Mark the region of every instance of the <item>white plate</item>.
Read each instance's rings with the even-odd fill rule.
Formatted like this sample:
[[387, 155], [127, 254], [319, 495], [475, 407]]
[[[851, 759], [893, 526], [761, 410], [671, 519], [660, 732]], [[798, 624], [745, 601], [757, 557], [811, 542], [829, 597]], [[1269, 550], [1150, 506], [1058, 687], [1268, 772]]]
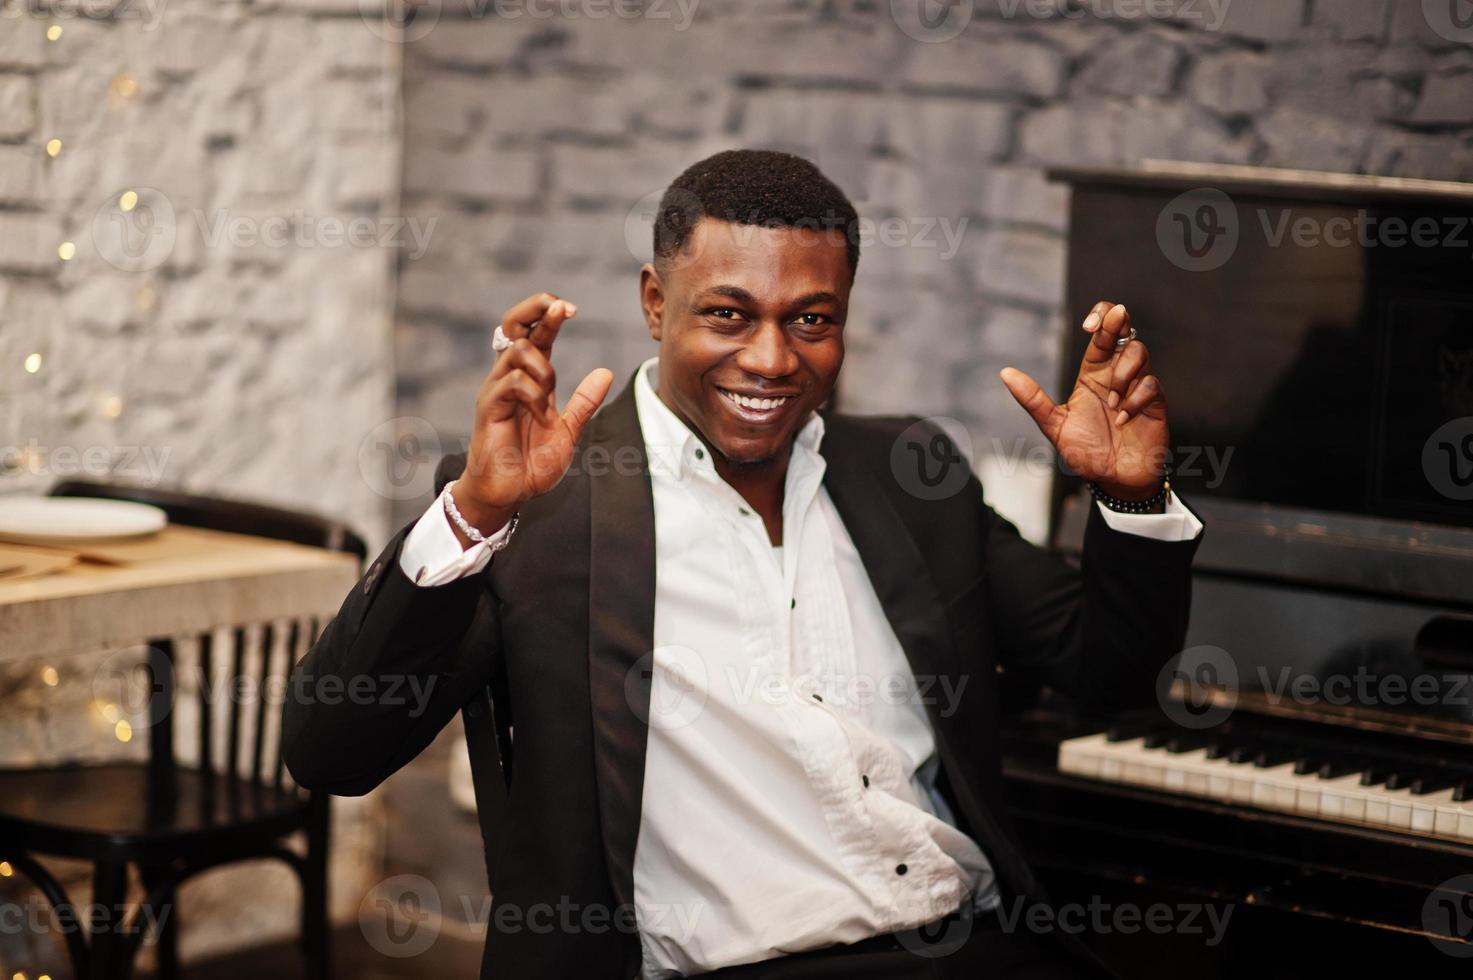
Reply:
[[167, 515], [160, 508], [132, 502], [93, 498], [65, 497], [0, 497], [0, 540], [22, 543], [63, 546], [83, 542], [137, 537], [157, 532], [167, 525]]

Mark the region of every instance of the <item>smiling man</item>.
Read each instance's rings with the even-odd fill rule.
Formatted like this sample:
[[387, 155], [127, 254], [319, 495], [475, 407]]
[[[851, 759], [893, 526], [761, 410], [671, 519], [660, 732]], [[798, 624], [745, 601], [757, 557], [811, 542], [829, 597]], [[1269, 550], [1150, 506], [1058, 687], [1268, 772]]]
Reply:
[[[472, 725], [494, 711], [505, 737], [472, 742], [493, 903], [483, 977], [935, 978], [1065, 978], [1103, 975], [1103, 968], [1069, 935], [1028, 932], [1013, 909], [1046, 901], [1007, 822], [999, 762], [995, 675], [1005, 669], [1106, 706], [1149, 701], [1157, 672], [1182, 645], [1189, 597], [1189, 565], [1201, 526], [1163, 483], [1167, 410], [1124, 307], [1101, 301], [1081, 327], [1094, 336], [1069, 400], [1056, 406], [1031, 378], [1008, 368], [1002, 381], [1096, 493], [1080, 570], [1029, 544], [989, 508], [969, 473], [952, 494], [919, 493], [890, 462], [908, 441], [958, 457], [940, 430], [910, 418], [854, 418], [824, 410], [842, 367], [849, 296], [859, 262], [858, 219], [846, 196], [806, 160], [772, 151], [730, 151], [695, 164], [670, 186], [655, 222], [655, 262], [641, 269], [640, 304], [658, 351], [601, 413], [613, 376], [602, 368], [584, 377], [559, 413], [551, 351], [577, 305], [547, 292], [512, 306], [495, 331], [496, 361], [478, 397], [469, 452], [441, 465], [446, 486], [432, 508], [388, 545], [301, 664], [286, 715], [286, 761], [302, 785], [345, 795], [366, 792], [417, 754], [462, 707]], [[409, 676], [433, 693], [420, 714], [369, 697], [317, 703], [296, 693], [318, 678], [371, 691]]]

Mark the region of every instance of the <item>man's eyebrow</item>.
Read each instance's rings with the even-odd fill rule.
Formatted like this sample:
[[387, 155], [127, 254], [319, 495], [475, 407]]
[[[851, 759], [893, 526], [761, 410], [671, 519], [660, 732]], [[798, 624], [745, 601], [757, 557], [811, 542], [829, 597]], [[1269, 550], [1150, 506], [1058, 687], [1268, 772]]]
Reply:
[[750, 305], [756, 305], [756, 298], [748, 291], [739, 286], [733, 285], [716, 285], [703, 290], [703, 294], [712, 294], [722, 296]]
[[[724, 284], [710, 287], [702, 292], [727, 297], [735, 301], [749, 305], [757, 306], [757, 300], [750, 292], [740, 286]], [[798, 309], [825, 302], [839, 304], [839, 297], [831, 291], [821, 290], [802, 295], [786, 304], [789, 308]]]

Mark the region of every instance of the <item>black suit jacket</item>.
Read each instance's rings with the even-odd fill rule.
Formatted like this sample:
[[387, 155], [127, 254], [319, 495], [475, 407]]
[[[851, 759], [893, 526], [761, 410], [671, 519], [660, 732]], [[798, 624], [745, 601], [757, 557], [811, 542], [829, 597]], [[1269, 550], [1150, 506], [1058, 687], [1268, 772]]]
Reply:
[[[297, 669], [308, 685], [293, 684], [285, 712], [284, 753], [293, 776], [305, 787], [345, 795], [364, 794], [418, 754], [461, 707], [498, 690], [497, 709], [510, 712], [515, 728], [515, 772], [500, 829], [485, 840], [493, 908], [482, 975], [487, 978], [591, 977], [625, 980], [638, 972], [639, 946], [633, 927], [633, 862], [641, 811], [655, 591], [654, 512], [646, 459], [631, 384], [589, 423], [570, 472], [553, 491], [526, 504], [513, 542], [483, 574], [438, 587], [417, 587], [400, 569], [399, 552], [407, 527], [390, 541]], [[944, 714], [929, 705], [941, 767], [940, 785], [963, 827], [987, 852], [1006, 899], [1042, 896], [1004, 813], [997, 713], [997, 672], [1025, 674], [1105, 707], [1150, 700], [1155, 676], [1184, 640], [1194, 542], [1165, 543], [1114, 531], [1092, 513], [1080, 570], [1032, 545], [987, 505], [975, 478], [954, 496], [930, 502], [906, 492], [891, 471], [891, 447], [915, 419], [828, 416], [821, 450], [827, 465], [824, 480], [915, 674], [947, 678], [953, 691], [966, 678], [957, 710]], [[317, 679], [366, 677], [384, 689], [406, 675], [434, 685], [427, 709], [414, 718], [403, 704], [299, 696]], [[734, 857], [731, 874], [741, 872], [749, 855]], [[483, 773], [498, 760], [473, 759]], [[452, 476], [464, 462], [456, 459], [443, 468]]]

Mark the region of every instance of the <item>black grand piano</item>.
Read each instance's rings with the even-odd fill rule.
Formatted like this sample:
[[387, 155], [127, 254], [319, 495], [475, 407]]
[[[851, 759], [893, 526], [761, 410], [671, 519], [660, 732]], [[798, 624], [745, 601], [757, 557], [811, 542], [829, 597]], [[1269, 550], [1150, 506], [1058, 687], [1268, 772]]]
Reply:
[[[1473, 976], [1473, 185], [1155, 162], [1133, 171], [1059, 170], [1050, 175], [1072, 186], [1065, 367], [1078, 363], [1084, 337], [1075, 327], [1096, 298], [1127, 303], [1167, 387], [1177, 487], [1209, 527], [1197, 557], [1189, 647], [1161, 676], [1155, 706], [1112, 717], [1087, 717], [1052, 691], [1007, 688], [1006, 763], [1014, 818], [1057, 903], [1211, 907], [1226, 929], [1108, 929], [1090, 940], [1130, 978], [1357, 976], [1389, 966], [1431, 976]], [[1088, 505], [1066, 473], [1054, 482], [1052, 546], [1077, 556]]]

